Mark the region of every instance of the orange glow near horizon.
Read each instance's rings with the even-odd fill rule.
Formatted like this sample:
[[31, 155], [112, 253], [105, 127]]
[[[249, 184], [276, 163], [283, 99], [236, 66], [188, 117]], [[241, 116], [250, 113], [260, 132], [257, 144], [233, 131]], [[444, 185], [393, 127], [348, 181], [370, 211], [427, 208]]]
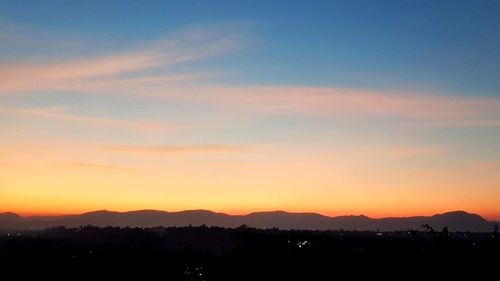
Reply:
[[[95, 145], [35, 144], [18, 143], [4, 145], [1, 177], [0, 204], [2, 210], [28, 215], [39, 215], [74, 214], [104, 209], [118, 211], [149, 209], [176, 211], [191, 209], [205, 209], [233, 214], [242, 214], [258, 211], [283, 210], [293, 212], [315, 212], [327, 215], [366, 215], [372, 217], [430, 215], [449, 211], [462, 210], [479, 214], [489, 219], [498, 219], [500, 215], [497, 204], [500, 193], [496, 183], [500, 180], [493, 165], [478, 165], [438, 171], [425, 167], [401, 166], [409, 161], [428, 161], [441, 158], [445, 152], [439, 149], [413, 148], [361, 149], [344, 147], [340, 149], [308, 148], [301, 144], [276, 147], [264, 144], [249, 146], [245, 149], [206, 149], [207, 146], [179, 148], [163, 148], [160, 153], [141, 148], [123, 151], [107, 150]], [[469, 186], [481, 186], [484, 192], [470, 192]]]
[[[3, 152], [4, 159], [11, 160], [10, 164], [4, 164], [0, 174], [3, 187], [0, 191], [0, 203], [2, 210], [28, 215], [54, 215], [75, 214], [104, 209], [116, 211], [127, 211], [145, 209], [176, 211], [191, 209], [204, 209], [232, 214], [243, 214], [258, 211], [283, 210], [293, 212], [314, 212], [332, 216], [341, 215], [365, 215], [373, 217], [429, 215], [457, 210], [463, 210], [479, 214], [489, 219], [500, 218], [496, 198], [500, 198], [500, 193], [495, 184], [500, 178], [496, 173], [492, 173], [489, 165], [437, 173], [423, 168], [402, 169], [400, 165], [411, 159], [430, 159], [442, 157], [442, 150], [406, 148], [335, 150], [312, 149], [294, 145], [277, 148], [266, 145], [257, 145], [244, 149], [197, 149], [162, 149], [161, 154], [141, 148], [137, 151], [107, 151], [98, 146], [51, 144], [28, 146], [19, 142]], [[467, 187], [473, 184], [483, 186], [489, 193], [471, 193]], [[132, 165], [109, 164], [118, 156]], [[91, 164], [87, 159], [88, 155], [108, 161]]]

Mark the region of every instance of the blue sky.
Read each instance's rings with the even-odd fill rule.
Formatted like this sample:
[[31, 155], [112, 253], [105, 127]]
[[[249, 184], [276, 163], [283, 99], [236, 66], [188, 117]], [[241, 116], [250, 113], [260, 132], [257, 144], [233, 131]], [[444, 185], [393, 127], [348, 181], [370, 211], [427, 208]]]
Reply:
[[[241, 31], [253, 36], [246, 49], [224, 59], [205, 63], [207, 67], [237, 71], [243, 75], [226, 79], [225, 83], [316, 85], [379, 88], [412, 88], [445, 91], [451, 94], [497, 96], [500, 86], [500, 4], [496, 1], [166, 1], [1, 1], [0, 18], [3, 23], [18, 25], [22, 28], [40, 30], [48, 36], [52, 33], [99, 41], [94, 48], [114, 48], [159, 37], [182, 28], [211, 24], [224, 24], [240, 26]], [[18, 52], [7, 47], [7, 52]]]

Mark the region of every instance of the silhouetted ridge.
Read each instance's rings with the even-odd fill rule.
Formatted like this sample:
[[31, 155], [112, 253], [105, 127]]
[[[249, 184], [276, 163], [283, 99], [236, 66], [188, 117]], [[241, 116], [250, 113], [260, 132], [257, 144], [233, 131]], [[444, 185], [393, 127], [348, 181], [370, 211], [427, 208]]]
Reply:
[[6, 212], [4, 213], [0, 213], [0, 221], [5, 220], [15, 220], [22, 219], [22, 217], [15, 213], [10, 212]]
[[438, 214], [431, 216], [434, 218], [452, 219], [455, 220], [455, 219], [460, 220], [467, 220], [479, 222], [486, 222], [486, 220], [479, 215], [477, 214], [470, 213], [463, 211], [454, 211], [450, 212], [447, 212], [442, 214]]
[[106, 215], [115, 214], [119, 214], [121, 213], [112, 211], [104, 210], [96, 210], [98, 211], [87, 212], [80, 215], [81, 216], [97, 216]]
[[445, 226], [451, 231], [491, 232], [497, 222], [488, 222], [480, 216], [462, 211], [455, 211], [431, 216], [397, 217], [374, 219], [361, 215], [330, 217], [315, 213], [292, 213], [284, 211], [256, 212], [245, 215], [231, 215], [205, 210], [190, 210], [175, 212], [170, 212], [155, 210], [141, 210], [125, 212], [116, 212], [105, 210], [100, 210], [77, 215], [46, 217], [30, 217], [24, 218], [12, 213], [0, 214], [0, 230], [13, 229], [25, 230], [34, 229], [40, 229], [57, 226], [75, 227], [87, 225], [93, 225], [101, 227], [112, 226], [124, 227], [187, 226], [198, 226], [202, 225], [228, 227], [233, 228], [243, 225], [259, 228], [301, 229], [320, 230], [336, 229], [353, 230], [376, 230], [385, 231], [408, 230], [421, 230], [423, 225], [428, 225], [437, 230], [442, 230]]

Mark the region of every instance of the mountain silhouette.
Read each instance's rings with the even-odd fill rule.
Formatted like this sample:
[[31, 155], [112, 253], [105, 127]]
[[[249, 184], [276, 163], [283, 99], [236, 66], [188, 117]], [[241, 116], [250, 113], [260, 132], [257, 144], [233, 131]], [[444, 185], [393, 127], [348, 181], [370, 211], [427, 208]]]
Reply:
[[10, 212], [5, 212], [7, 213], [0, 213], [0, 222], [11, 222], [20, 220], [23, 218], [18, 215], [14, 213]]
[[234, 228], [243, 225], [258, 228], [301, 229], [318, 230], [338, 229], [351, 230], [369, 230], [392, 231], [413, 229], [418, 231], [424, 223], [439, 231], [445, 227], [452, 231], [490, 232], [498, 222], [490, 222], [478, 215], [460, 211], [449, 212], [430, 216], [398, 217], [392, 217], [376, 219], [363, 216], [343, 216], [331, 217], [313, 213], [292, 213], [283, 211], [257, 212], [244, 215], [231, 215], [204, 210], [189, 210], [177, 212], [170, 212], [154, 210], [143, 210], [124, 212], [115, 212], [103, 210], [76, 215], [56, 216], [44, 216], [22, 217], [13, 213], [6, 213], [0, 214], [0, 230], [37, 230], [56, 226], [75, 227], [87, 225], [91, 225], [103, 227], [108, 226], [128, 227], [181, 226], [198, 226], [202, 225], [227, 227]]

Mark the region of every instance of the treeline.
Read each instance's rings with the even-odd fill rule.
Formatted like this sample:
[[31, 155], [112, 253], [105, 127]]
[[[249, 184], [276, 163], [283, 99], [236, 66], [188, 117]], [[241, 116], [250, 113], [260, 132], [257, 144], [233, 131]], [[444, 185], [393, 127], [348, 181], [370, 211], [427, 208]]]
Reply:
[[127, 228], [86, 226], [77, 228], [58, 227], [36, 232], [15, 232], [3, 233], [0, 237], [0, 268], [4, 274], [13, 274], [18, 278], [28, 277], [34, 274], [39, 277], [57, 279], [96, 278], [94, 277], [156, 279], [159, 275], [161, 280], [335, 280], [341, 277], [414, 277], [427, 278], [431, 276], [480, 278], [487, 275], [498, 276], [497, 268], [500, 263], [500, 243], [497, 229], [489, 233], [449, 232], [445, 229], [438, 231], [426, 227], [421, 231], [375, 232], [345, 231], [309, 231], [269, 229], [256, 229], [243, 226], [232, 229], [216, 227], [185, 227]]

